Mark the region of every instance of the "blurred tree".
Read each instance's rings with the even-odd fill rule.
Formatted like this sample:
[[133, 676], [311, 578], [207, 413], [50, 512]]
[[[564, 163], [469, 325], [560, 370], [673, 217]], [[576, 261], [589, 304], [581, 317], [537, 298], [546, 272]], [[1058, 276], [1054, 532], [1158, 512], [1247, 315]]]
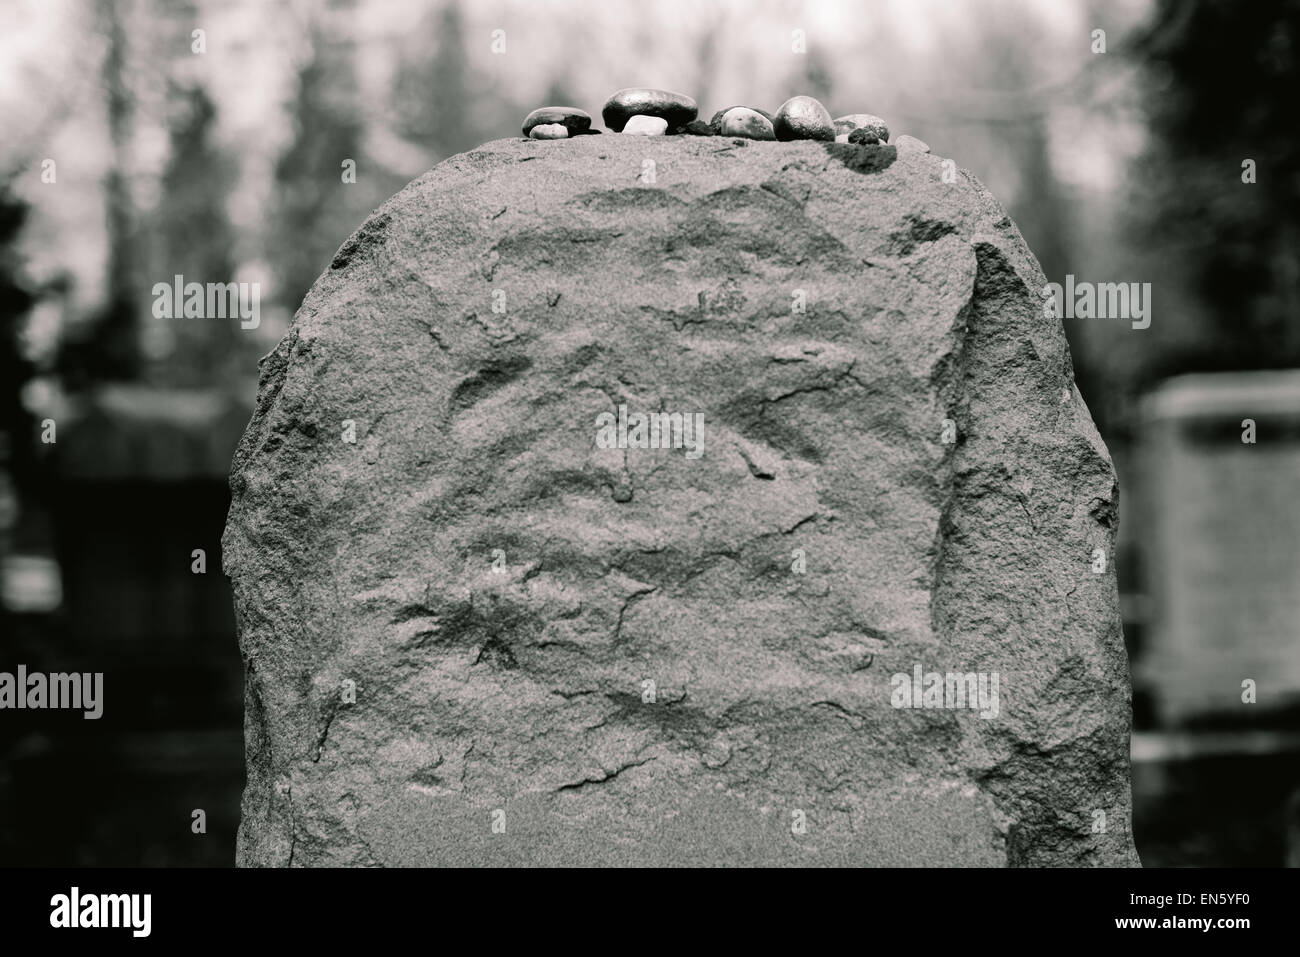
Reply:
[[397, 70], [393, 93], [397, 130], [400, 135], [426, 149], [434, 162], [480, 144], [482, 131], [476, 118], [477, 91], [484, 87], [472, 74], [466, 46], [461, 10], [457, 2], [448, 2], [440, 10], [434, 32], [436, 40], [432, 57], [404, 56]]
[[139, 370], [139, 315], [146, 301], [140, 293], [138, 245], [135, 210], [130, 188], [130, 145], [134, 101], [128, 82], [127, 34], [118, 0], [100, 0], [98, 10], [101, 31], [108, 42], [101, 70], [112, 155], [104, 183], [108, 246], [105, 299], [101, 309], [82, 326], [69, 332], [62, 341], [57, 364], [64, 382], [73, 390], [107, 379], [135, 378]]
[[803, 71], [800, 83], [795, 84], [796, 91], [801, 94], [811, 96], [822, 102], [835, 116], [837, 107], [832, 103], [834, 88], [834, 75], [830, 59], [820, 45], [814, 44], [802, 58]]
[[364, 126], [359, 107], [351, 46], [333, 42], [314, 26], [310, 29], [311, 53], [299, 71], [296, 96], [290, 111], [294, 130], [293, 139], [276, 164], [274, 178], [277, 205], [270, 248], [280, 284], [279, 298], [291, 311], [296, 308], [337, 249], [360, 224], [369, 205], [370, 193], [344, 181], [344, 161], [354, 160], [360, 183], [365, 175], [363, 149]]
[[22, 403], [22, 388], [34, 370], [21, 354], [19, 339], [22, 323], [36, 300], [23, 275], [21, 258], [17, 250], [19, 236], [28, 212], [27, 204], [14, 195], [8, 183], [0, 183], [0, 468], [12, 471], [19, 485], [23, 484], [31, 463], [32, 420]]
[[161, 255], [181, 273], [224, 281], [233, 270], [234, 234], [226, 211], [225, 200], [232, 186], [235, 174], [234, 163], [214, 141], [216, 106], [202, 85], [186, 87], [173, 86], [169, 93], [176, 109], [169, 124], [170, 144], [169, 157], [162, 175], [160, 201], [155, 211], [156, 231], [162, 246]]
[[717, 76], [720, 50], [726, 47], [728, 36], [732, 34], [731, 25], [731, 7], [724, 5], [704, 5], [697, 11], [702, 20], [696, 29], [694, 61], [697, 69], [691, 90], [706, 121], [712, 117], [708, 106], [712, 101], [712, 93]]
[[[1246, 9], [1227, 0], [1159, 0], [1149, 26], [1135, 41], [1135, 52], [1146, 70], [1151, 141], [1136, 170], [1132, 221], [1143, 241], [1178, 272], [1166, 286], [1183, 300], [1155, 348], [1149, 348], [1139, 376], [1145, 381], [1185, 371], [1300, 366], [1300, 176], [1300, 141], [1295, 134], [1294, 92], [1300, 84], [1300, 0], [1283, 0]], [[1256, 184], [1243, 183], [1243, 161], [1256, 164]]]
[[[547, 90], [539, 105], [578, 106], [575, 95], [571, 90], [568, 79], [564, 77], [556, 76], [551, 79], [548, 85]], [[599, 120], [593, 117], [593, 122], [599, 126]]]
[[[152, 279], [169, 283], [179, 273], [188, 281], [225, 283], [233, 280], [235, 239], [225, 202], [233, 186], [236, 172], [234, 163], [215, 142], [216, 106], [202, 85], [170, 85], [169, 156], [161, 178], [161, 199], [152, 214], [154, 241]], [[170, 385], [197, 386], [220, 383], [224, 366], [236, 356], [238, 322], [184, 323], [154, 320], [158, 335], [144, 337], [155, 344], [150, 358], [168, 360], [153, 367], [149, 377]]]

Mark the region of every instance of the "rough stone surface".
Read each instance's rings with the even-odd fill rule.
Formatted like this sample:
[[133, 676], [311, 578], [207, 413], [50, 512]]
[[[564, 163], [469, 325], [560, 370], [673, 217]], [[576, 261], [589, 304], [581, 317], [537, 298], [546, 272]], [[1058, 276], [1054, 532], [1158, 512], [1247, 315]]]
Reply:
[[878, 134], [874, 129], [868, 128], [860, 128], [852, 131], [847, 137], [847, 142], [858, 145], [875, 145], [880, 144], [881, 140]]
[[638, 115], [662, 117], [671, 129], [681, 128], [697, 118], [698, 107], [694, 99], [684, 94], [648, 88], [627, 88], [617, 92], [608, 99], [602, 110], [602, 118], [606, 126], [614, 132], [621, 132], [629, 119]]
[[[1092, 573], [1094, 549], [1112, 554], [1118, 497], [1112, 465], [1077, 391], [1061, 322], [1041, 318], [1042, 272], [1003, 209], [967, 172], [946, 185], [938, 157], [881, 146], [685, 137], [580, 137], [555, 143], [505, 139], [448, 159], [387, 202], [340, 248], [262, 368], [258, 406], [236, 454], [223, 563], [232, 580], [246, 677], [247, 780], [237, 858], [242, 865], [574, 864], [1133, 865], [1128, 774], [1129, 688], [1113, 569]], [[597, 448], [596, 417], [618, 407], [704, 414], [704, 451]], [[999, 710], [893, 708], [894, 674], [924, 671], [999, 674]], [[639, 181], [647, 157], [657, 164], [654, 185]]]
[[774, 130], [778, 140], [787, 141], [805, 139], [830, 141], [834, 139], [835, 131], [829, 112], [817, 99], [806, 96], [795, 96], [786, 101], [778, 110], [774, 118]]

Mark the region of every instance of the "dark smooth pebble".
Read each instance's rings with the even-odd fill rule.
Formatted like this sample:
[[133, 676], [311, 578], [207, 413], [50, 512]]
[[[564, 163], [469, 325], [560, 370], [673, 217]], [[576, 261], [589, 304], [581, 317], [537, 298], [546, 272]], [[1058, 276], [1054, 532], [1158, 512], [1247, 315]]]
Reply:
[[829, 113], [819, 101], [810, 96], [795, 96], [786, 101], [778, 110], [773, 122], [775, 135], [778, 140], [787, 141], [805, 139], [825, 141], [833, 141], [835, 137], [833, 122]]
[[670, 130], [682, 127], [696, 119], [698, 108], [695, 100], [683, 94], [648, 88], [627, 88], [614, 93], [603, 106], [602, 115], [605, 126], [615, 132], [621, 132], [629, 118], [636, 115], [645, 115], [659, 117], [667, 121]]
[[570, 136], [577, 135], [590, 129], [592, 119], [589, 113], [575, 107], [551, 106], [533, 110], [524, 120], [522, 128], [524, 136], [529, 136], [533, 128], [539, 125], [555, 124], [564, 126], [569, 132]]

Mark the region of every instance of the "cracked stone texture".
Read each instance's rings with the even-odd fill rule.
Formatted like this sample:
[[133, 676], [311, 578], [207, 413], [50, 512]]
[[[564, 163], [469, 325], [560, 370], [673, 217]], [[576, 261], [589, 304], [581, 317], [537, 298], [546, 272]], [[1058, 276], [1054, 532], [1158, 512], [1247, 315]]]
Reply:
[[[551, 142], [503, 139], [445, 161], [388, 201], [339, 250], [262, 369], [258, 407], [236, 454], [223, 564], [232, 578], [246, 678], [247, 781], [238, 850], [241, 865], [591, 864], [1136, 865], [1130, 831], [1129, 686], [1112, 561], [1118, 492], [1110, 460], [1077, 390], [1060, 321], [1041, 318], [1041, 269], [1001, 207], [969, 173], [945, 185], [940, 157], [882, 146], [606, 136]], [[1000, 713], [892, 708], [890, 677], [914, 668], [1000, 674]], [[596, 417], [622, 403], [634, 411], [703, 412], [705, 452], [596, 448]], [[1091, 570], [1096, 547], [1109, 556], [1104, 574]], [[942, 442], [944, 418], [956, 423], [957, 441]]]

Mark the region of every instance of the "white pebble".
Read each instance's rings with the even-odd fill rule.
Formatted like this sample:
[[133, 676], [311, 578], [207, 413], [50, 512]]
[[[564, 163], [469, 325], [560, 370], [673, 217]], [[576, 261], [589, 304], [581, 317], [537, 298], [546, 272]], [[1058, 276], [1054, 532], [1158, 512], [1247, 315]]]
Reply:
[[835, 142], [840, 143], [849, 143], [849, 133], [842, 133], [835, 136]]
[[533, 128], [530, 133], [530, 138], [549, 140], [569, 138], [569, 131], [563, 124], [541, 124]]
[[651, 136], [665, 135], [667, 130], [667, 120], [663, 118], [645, 115], [635, 115], [628, 120], [622, 131], [625, 134]]

